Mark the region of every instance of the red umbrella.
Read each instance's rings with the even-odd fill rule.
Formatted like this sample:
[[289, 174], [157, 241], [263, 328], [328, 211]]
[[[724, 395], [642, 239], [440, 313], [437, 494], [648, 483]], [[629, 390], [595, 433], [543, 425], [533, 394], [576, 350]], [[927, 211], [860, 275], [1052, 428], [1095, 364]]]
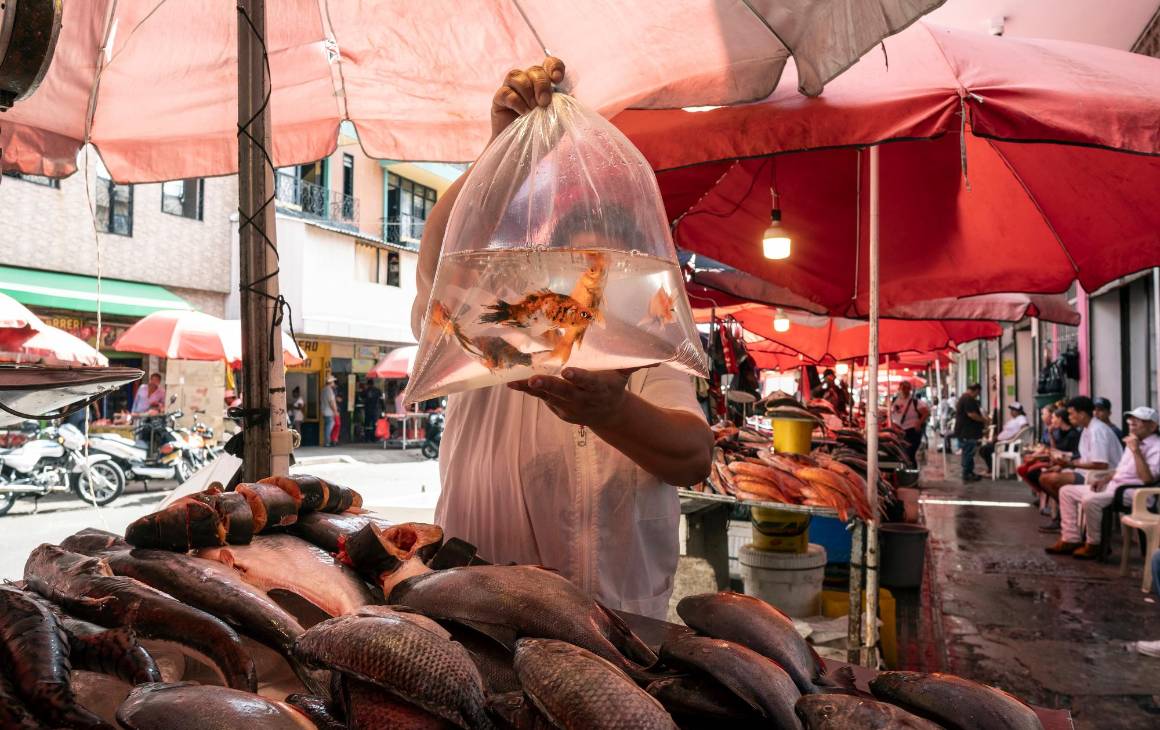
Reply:
[[[700, 253], [810, 298], [815, 304], [834, 314], [864, 316], [868, 310], [869, 167], [865, 145], [879, 145], [880, 164], [881, 310], [914, 301], [1007, 291], [1062, 292], [1076, 279], [1089, 291], [1120, 276], [1160, 264], [1160, 206], [1155, 205], [1155, 191], [1160, 188], [1160, 59], [1078, 44], [990, 37], [918, 24], [885, 42], [886, 54], [871, 54], [829, 85], [821, 100], [794, 98], [780, 92], [764, 103], [703, 112], [624, 112], [616, 120], [655, 166], [679, 247]], [[775, 187], [784, 224], [794, 238], [792, 257], [779, 262], [763, 258], [761, 236], [768, 224]]]
[[[239, 320], [224, 320], [205, 313], [183, 310], [162, 310], [146, 316], [123, 333], [114, 344], [115, 350], [156, 355], [165, 358], [196, 360], [222, 360], [233, 366], [241, 362], [242, 352]], [[282, 338], [285, 365], [292, 366], [303, 362], [292, 339], [283, 331]]]
[[414, 366], [414, 361], [418, 351], [418, 345], [397, 348], [386, 355], [366, 374], [370, 378], [408, 378]]
[[[869, 324], [863, 321], [784, 312], [790, 323], [789, 329], [783, 332], [775, 331], [774, 322], [775, 310], [767, 307], [752, 307], [735, 312], [732, 316], [747, 330], [787, 350], [798, 353], [814, 363], [828, 363], [867, 357]], [[998, 337], [1003, 329], [995, 322], [963, 321], [923, 321], [881, 320], [879, 324], [879, 354], [889, 355], [907, 352], [943, 349], [977, 339]]]
[[108, 358], [84, 341], [65, 331], [46, 325], [45, 328], [23, 343], [20, 349], [20, 354], [52, 364], [60, 364], [105, 367], [109, 365]]
[[22, 304], [6, 294], [0, 293], [0, 351], [11, 352], [19, 351], [20, 346], [38, 332], [44, 330], [47, 326], [33, 313]]

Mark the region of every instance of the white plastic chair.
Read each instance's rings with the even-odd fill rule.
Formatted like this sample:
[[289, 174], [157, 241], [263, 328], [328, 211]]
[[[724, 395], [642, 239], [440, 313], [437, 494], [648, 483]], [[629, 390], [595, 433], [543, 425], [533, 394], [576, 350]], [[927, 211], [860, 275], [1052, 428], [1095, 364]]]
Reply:
[[997, 442], [992, 457], [992, 480], [1002, 479], [1004, 462], [1011, 462], [1011, 468], [1012, 472], [1021, 461], [1021, 450], [1031, 431], [1030, 427], [1023, 427], [1011, 440]]
[[1147, 507], [1148, 498], [1160, 494], [1160, 488], [1154, 487], [1136, 489], [1133, 493], [1132, 513], [1121, 517], [1123, 540], [1121, 555], [1120, 576], [1128, 575], [1128, 560], [1132, 534], [1130, 528], [1139, 530], [1146, 546], [1142, 585], [1142, 591], [1149, 592], [1152, 586], [1151, 562], [1150, 557], [1160, 546], [1160, 515], [1149, 511]]

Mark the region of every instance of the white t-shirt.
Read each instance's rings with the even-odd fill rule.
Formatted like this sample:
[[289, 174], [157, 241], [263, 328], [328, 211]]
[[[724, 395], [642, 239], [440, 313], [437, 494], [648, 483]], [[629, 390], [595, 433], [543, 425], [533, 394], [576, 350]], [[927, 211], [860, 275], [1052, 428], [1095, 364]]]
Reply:
[[1009, 419], [996, 437], [996, 441], [1008, 441], [1012, 439], [1024, 428], [1028, 426], [1028, 420], [1025, 415], [1019, 414], [1013, 418]]
[[897, 395], [892, 403], [890, 417], [892, 422], [904, 430], [919, 428], [922, 422], [922, 414], [919, 410], [926, 407], [923, 401], [913, 395], [905, 399]]
[[[500, 386], [449, 395], [439, 467], [442, 486], [435, 519], [447, 533], [476, 545], [481, 558], [496, 563], [536, 564], [554, 568], [608, 607], [664, 619], [678, 559], [679, 499], [675, 491], [596, 436], [592, 431], [560, 420], [537, 398]], [[626, 388], [656, 406], [684, 411], [703, 418], [690, 377], [664, 365], [635, 372]]]
[[[1079, 447], [1079, 462], [1102, 462], [1110, 465], [1119, 464], [1123, 450], [1123, 445], [1109, 426], [1098, 419], [1093, 418], [1088, 426], [1084, 428], [1080, 438]], [[1077, 471], [1083, 475], [1086, 483], [1090, 480], [1093, 475], [1098, 474], [1100, 470], [1081, 469]]]
[[[1125, 448], [1121, 458], [1109, 483], [1108, 490], [1114, 491], [1116, 487], [1126, 484], [1142, 484], [1143, 480], [1137, 472], [1135, 456], [1130, 450]], [[1140, 442], [1140, 451], [1153, 477], [1160, 477], [1160, 435], [1154, 433]]]

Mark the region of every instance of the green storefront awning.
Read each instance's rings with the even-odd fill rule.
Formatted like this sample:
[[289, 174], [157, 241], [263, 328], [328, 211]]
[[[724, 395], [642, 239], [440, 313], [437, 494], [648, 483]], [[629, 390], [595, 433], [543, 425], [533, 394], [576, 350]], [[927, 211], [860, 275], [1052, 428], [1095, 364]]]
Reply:
[[[15, 267], [0, 266], [0, 291], [29, 307], [70, 310], [84, 312], [96, 312], [98, 300], [96, 277]], [[100, 290], [101, 311], [108, 315], [141, 317], [160, 310], [190, 310], [194, 308], [186, 301], [158, 285], [102, 278]]]

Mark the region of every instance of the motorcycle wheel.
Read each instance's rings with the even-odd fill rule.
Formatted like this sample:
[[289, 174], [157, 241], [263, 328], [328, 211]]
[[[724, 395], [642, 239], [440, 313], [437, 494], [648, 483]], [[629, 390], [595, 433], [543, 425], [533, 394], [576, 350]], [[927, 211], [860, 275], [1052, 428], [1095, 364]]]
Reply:
[[439, 452], [438, 446], [436, 444], [429, 442], [425, 442], [422, 447], [422, 453], [425, 458], [430, 459], [437, 459]]
[[104, 482], [94, 486], [90, 486], [88, 476], [85, 471], [80, 472], [76, 477], [74, 488], [78, 496], [85, 502], [99, 506], [104, 506], [112, 502], [123, 493], [126, 481], [124, 473], [119, 466], [112, 462], [107, 461], [94, 464], [89, 467], [89, 471]]
[[8, 513], [14, 505], [16, 500], [17, 495], [14, 493], [9, 493], [0, 495], [0, 517]]

